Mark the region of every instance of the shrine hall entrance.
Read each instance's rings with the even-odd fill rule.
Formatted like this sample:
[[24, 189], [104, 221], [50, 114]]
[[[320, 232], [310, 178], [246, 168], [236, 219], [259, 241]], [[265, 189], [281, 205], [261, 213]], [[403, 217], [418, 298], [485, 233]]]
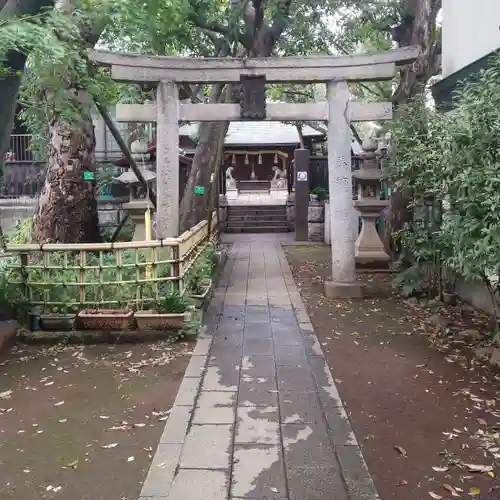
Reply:
[[301, 137], [296, 126], [292, 124], [275, 121], [230, 122], [226, 136], [220, 169], [219, 192], [223, 201], [227, 202], [229, 206], [278, 205], [286, 205], [288, 197], [293, 192], [293, 169], [292, 165], [295, 150], [302, 142], [308, 149], [312, 149], [314, 143], [323, 143], [326, 139], [326, 134], [307, 126], [303, 126], [304, 132]]

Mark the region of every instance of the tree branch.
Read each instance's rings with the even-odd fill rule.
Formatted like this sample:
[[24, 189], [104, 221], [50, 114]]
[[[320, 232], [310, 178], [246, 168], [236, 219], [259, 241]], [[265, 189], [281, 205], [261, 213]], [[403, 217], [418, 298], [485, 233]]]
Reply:
[[286, 0], [281, 4], [277, 4], [280, 6], [277, 10], [272, 21], [271, 27], [271, 31], [276, 41], [279, 38], [287, 26], [289, 21], [289, 16], [292, 0]]
[[187, 19], [197, 28], [203, 31], [207, 34], [211, 32], [213, 35], [217, 34], [221, 35], [229, 42], [234, 35], [236, 35], [239, 42], [248, 49], [250, 48], [252, 43], [250, 38], [245, 34], [238, 31], [232, 32], [229, 27], [221, 25], [217, 23], [205, 20], [195, 13], [191, 13]]

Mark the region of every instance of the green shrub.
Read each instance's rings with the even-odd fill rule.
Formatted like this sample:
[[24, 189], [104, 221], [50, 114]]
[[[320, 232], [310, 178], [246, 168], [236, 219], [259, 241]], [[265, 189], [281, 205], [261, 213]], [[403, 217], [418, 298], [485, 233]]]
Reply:
[[170, 293], [170, 294], [160, 297], [157, 302], [157, 309], [159, 313], [163, 313], [176, 314], [184, 313], [188, 308], [190, 304], [188, 299], [183, 295], [176, 293]]
[[206, 290], [206, 282], [214, 276], [218, 263], [217, 255], [213, 245], [208, 245], [198, 257], [187, 273], [185, 279], [185, 284], [187, 292], [192, 295], [202, 295]]

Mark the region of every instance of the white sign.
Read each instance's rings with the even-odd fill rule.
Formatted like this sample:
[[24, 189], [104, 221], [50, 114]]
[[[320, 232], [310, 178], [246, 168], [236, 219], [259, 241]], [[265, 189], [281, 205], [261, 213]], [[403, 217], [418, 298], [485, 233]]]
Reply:
[[307, 181], [308, 179], [307, 171], [298, 171], [297, 174], [297, 181]]

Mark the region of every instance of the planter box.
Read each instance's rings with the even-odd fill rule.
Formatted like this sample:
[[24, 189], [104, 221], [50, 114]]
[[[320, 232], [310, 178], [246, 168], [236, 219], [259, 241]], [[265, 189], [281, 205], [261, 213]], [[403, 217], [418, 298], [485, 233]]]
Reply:
[[88, 309], [81, 311], [78, 315], [78, 322], [82, 328], [92, 330], [126, 330], [131, 328], [133, 324], [133, 312], [126, 310], [92, 310]]
[[190, 312], [180, 313], [157, 313], [153, 311], [138, 311], [133, 315], [137, 322], [137, 326], [139, 330], [179, 330], [190, 320], [191, 316]]
[[206, 288], [204, 293], [200, 295], [191, 295], [189, 296], [192, 301], [197, 309], [202, 309], [205, 305], [209, 296], [212, 286], [212, 279], [207, 279], [205, 283]]
[[69, 331], [73, 330], [76, 316], [75, 314], [49, 314], [45, 315], [40, 315], [40, 323], [42, 330], [57, 331]]

